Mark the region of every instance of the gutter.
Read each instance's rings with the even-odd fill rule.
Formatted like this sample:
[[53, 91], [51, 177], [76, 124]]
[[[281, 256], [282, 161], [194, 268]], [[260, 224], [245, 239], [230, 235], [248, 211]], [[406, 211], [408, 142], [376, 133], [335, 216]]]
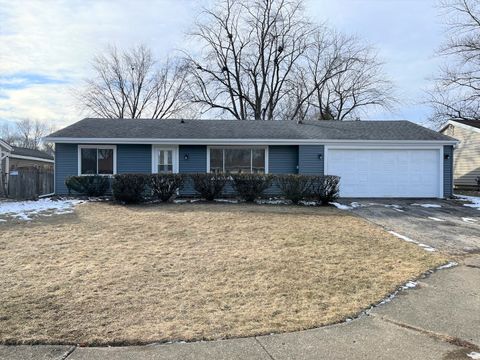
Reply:
[[86, 144], [148, 144], [183, 145], [316, 145], [344, 143], [349, 144], [387, 144], [410, 145], [432, 144], [441, 145], [454, 145], [459, 142], [455, 140], [344, 140], [340, 139], [336, 140], [330, 139], [326, 140], [316, 139], [180, 139], [136, 138], [85, 138], [63, 137], [46, 137], [45, 141], [57, 143]]

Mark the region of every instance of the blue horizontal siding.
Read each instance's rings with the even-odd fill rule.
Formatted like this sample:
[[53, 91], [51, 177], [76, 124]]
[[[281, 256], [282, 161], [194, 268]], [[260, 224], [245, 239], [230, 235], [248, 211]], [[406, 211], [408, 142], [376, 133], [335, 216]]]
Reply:
[[[134, 144], [136, 145], [117, 145], [117, 174], [128, 173], [151, 173], [152, 156], [151, 145]], [[55, 194], [62, 195], [68, 194], [68, 190], [65, 184], [66, 177], [78, 175], [78, 144], [65, 144], [57, 143], [55, 146]]]
[[[444, 147], [444, 157], [443, 174], [444, 196], [446, 198], [453, 196], [453, 159], [454, 153], [453, 155], [454, 150], [453, 146], [449, 145]], [[449, 159], [445, 159], [448, 155]]]
[[324, 145], [299, 145], [299, 166], [298, 170], [299, 174], [314, 175], [324, 175]]
[[269, 173], [274, 174], [294, 174], [298, 172], [298, 160], [299, 162], [298, 146], [269, 146]]
[[[180, 145], [179, 148], [179, 173], [205, 173], [207, 169], [207, 146], [203, 145]], [[180, 192], [181, 195], [187, 196], [191, 196], [196, 194], [191, 181], [187, 180]], [[186, 156], [189, 159], [185, 159]]]
[[55, 193], [59, 195], [64, 195], [68, 194], [68, 190], [65, 184], [66, 177], [74, 176], [78, 175], [78, 144], [67, 144], [55, 143]]
[[[298, 169], [299, 157], [298, 146], [269, 146], [269, 174], [298, 174]], [[270, 195], [280, 195], [280, 190], [277, 184], [273, 184], [270, 188], [265, 191], [265, 194]]]
[[126, 145], [122, 144], [117, 146], [117, 174], [132, 173], [151, 173], [152, 169], [152, 145], [146, 144], [142, 144]]

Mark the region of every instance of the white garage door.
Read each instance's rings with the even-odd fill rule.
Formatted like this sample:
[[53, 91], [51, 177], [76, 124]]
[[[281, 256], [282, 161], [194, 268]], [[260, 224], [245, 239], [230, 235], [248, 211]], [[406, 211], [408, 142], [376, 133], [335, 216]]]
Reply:
[[410, 149], [326, 149], [326, 174], [341, 176], [340, 185], [340, 196], [345, 197], [414, 197], [418, 198], [427, 197], [441, 197], [440, 181], [441, 177], [440, 170], [440, 150], [432, 149]]

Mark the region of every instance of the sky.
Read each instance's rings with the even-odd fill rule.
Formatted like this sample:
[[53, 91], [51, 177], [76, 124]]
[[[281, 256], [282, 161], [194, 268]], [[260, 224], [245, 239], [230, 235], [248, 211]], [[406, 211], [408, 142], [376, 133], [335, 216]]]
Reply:
[[[91, 72], [91, 59], [109, 44], [114, 44], [120, 48], [127, 48], [139, 44], [147, 44], [159, 59], [163, 59], [186, 45], [185, 33], [192, 29], [192, 24], [203, 6], [208, 6], [215, 0], [37, 0], [0, 0], [0, 124], [26, 118], [47, 122], [57, 129], [81, 119], [82, 115], [75, 103], [72, 93]], [[445, 37], [435, 0], [306, 0], [307, 15], [315, 22], [326, 22], [342, 32], [358, 36], [378, 50], [380, 57], [384, 62], [387, 76], [393, 80], [400, 103], [393, 112], [376, 111], [370, 114], [369, 119], [405, 119], [424, 124], [430, 113], [428, 106], [423, 104], [424, 91], [428, 86], [439, 65], [439, 60], [434, 54]]]

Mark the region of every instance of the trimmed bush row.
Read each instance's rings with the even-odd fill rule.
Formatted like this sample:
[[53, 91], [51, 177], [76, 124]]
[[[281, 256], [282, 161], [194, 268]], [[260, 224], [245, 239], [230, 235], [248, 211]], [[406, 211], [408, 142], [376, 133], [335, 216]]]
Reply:
[[[198, 173], [196, 174], [126, 174], [114, 175], [112, 183], [112, 192], [115, 200], [124, 203], [138, 203], [150, 199], [154, 199], [166, 202], [172, 199], [183, 187], [187, 178], [192, 181], [194, 190], [203, 198], [209, 201], [221, 197], [227, 184], [231, 184], [237, 196], [250, 203], [263, 196], [265, 191], [274, 184], [280, 189], [280, 195], [296, 204], [303, 200], [316, 200], [324, 206], [338, 198], [340, 177], [327, 175], [323, 176], [288, 174], [283, 175], [261, 174], [233, 174], [211, 173]], [[66, 184], [69, 190], [86, 196], [103, 196], [108, 191], [110, 183], [109, 178], [98, 176], [75, 176], [67, 179]]]

